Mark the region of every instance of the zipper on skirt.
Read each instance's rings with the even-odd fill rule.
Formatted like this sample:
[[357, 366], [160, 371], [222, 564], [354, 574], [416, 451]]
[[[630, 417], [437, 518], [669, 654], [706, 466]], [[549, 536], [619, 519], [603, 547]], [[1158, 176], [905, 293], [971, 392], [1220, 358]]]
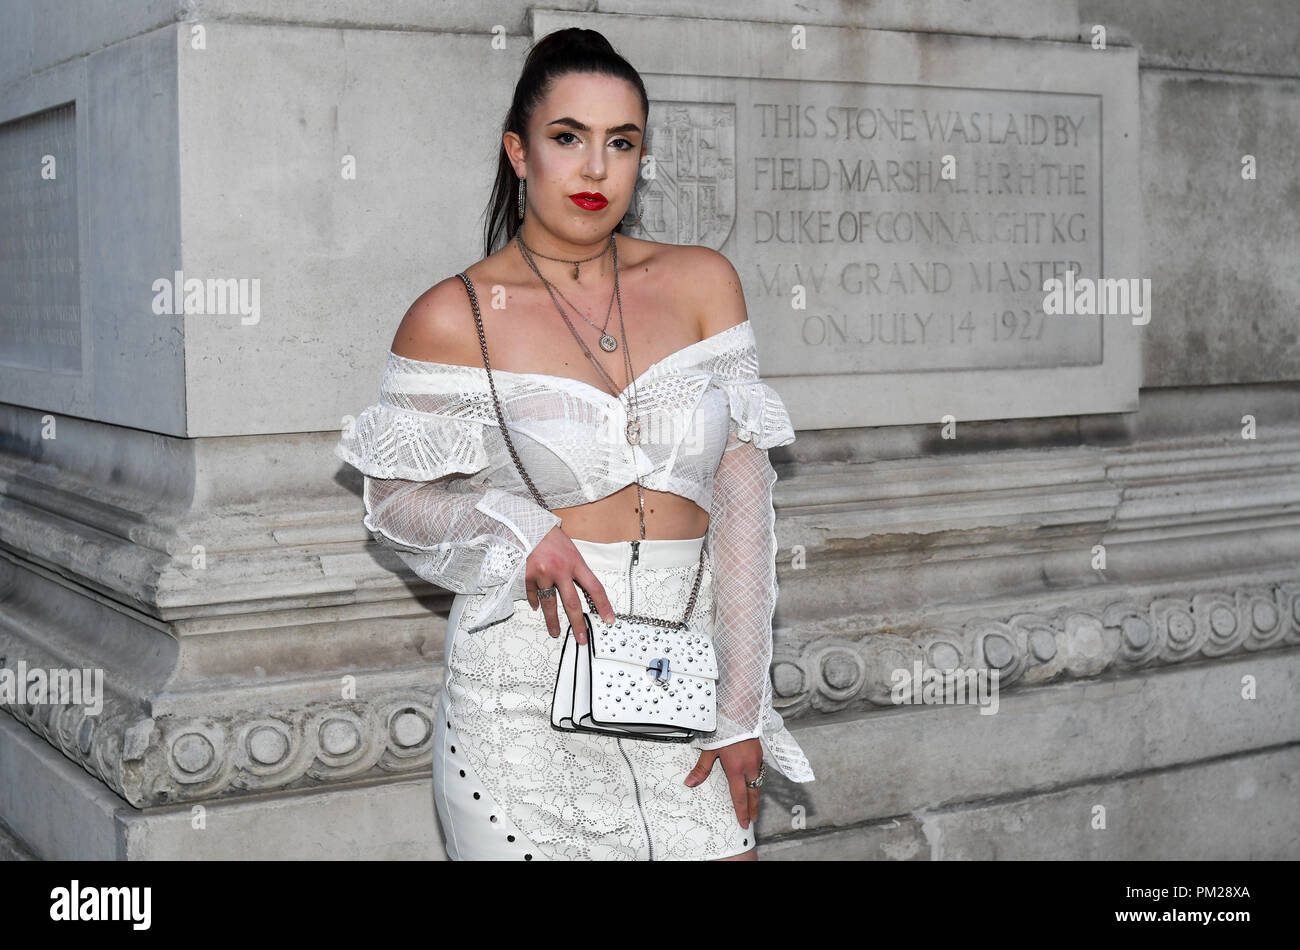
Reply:
[[639, 791], [639, 787], [631, 761], [623, 747], [621, 737], [615, 737], [620, 751], [628, 765], [629, 771], [631, 773], [638, 812], [641, 818], [649, 851], [649, 860], [654, 861], [653, 841], [651, 837], [647, 819], [642, 807]]
[[629, 595], [629, 604], [628, 613], [634, 613], [634, 587], [633, 570], [639, 559], [639, 539], [634, 539], [631, 541], [632, 547], [632, 551], [628, 569]]
[[[637, 809], [642, 821], [649, 853], [649, 860], [654, 861], [653, 843], [647, 819], [643, 809], [640, 796], [639, 787], [631, 761], [623, 747], [621, 737], [616, 737], [616, 742], [622, 755], [627, 763], [632, 778]], [[628, 568], [629, 605], [628, 612], [634, 613], [634, 594], [635, 590], [634, 569], [639, 560], [639, 539], [631, 540], [632, 550]]]

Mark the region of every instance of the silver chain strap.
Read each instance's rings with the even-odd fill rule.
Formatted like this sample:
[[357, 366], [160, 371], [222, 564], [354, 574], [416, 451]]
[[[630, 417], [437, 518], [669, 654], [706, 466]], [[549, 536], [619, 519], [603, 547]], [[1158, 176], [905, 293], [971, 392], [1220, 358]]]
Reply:
[[[465, 273], [456, 274], [466, 286], [470, 299], [479, 337], [484, 364], [499, 425], [510, 454], [521, 476], [538, 504], [547, 510], [551, 510], [525, 470], [514, 446], [504, 419], [504, 414], [494, 384], [489, 362], [486, 339], [475, 290], [471, 281]], [[620, 618], [667, 628], [682, 630], [687, 628], [687, 621], [693, 612], [702, 578], [706, 544], [702, 543], [696, 577], [683, 617], [679, 622], [637, 614], [615, 614]], [[583, 594], [594, 615], [599, 613], [589, 593], [583, 588]]]

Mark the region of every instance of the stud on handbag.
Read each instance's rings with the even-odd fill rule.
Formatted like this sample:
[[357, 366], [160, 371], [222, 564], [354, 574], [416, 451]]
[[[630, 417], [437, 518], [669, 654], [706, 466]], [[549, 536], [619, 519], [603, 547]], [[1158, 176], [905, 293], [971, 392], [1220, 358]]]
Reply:
[[[649, 741], [684, 742], [715, 731], [718, 666], [712, 637], [688, 628], [703, 574], [705, 550], [702, 544], [694, 583], [682, 620], [674, 621], [642, 615], [616, 613], [612, 625], [602, 619], [589, 593], [583, 590], [588, 609], [583, 612], [587, 638], [585, 648], [577, 643], [571, 626], [566, 631], [552, 699], [551, 726], [559, 731], [583, 731]], [[492, 378], [485, 335], [474, 289], [466, 274], [460, 273], [471, 300], [486, 371], [501, 432], [520, 475], [540, 507], [550, 509], [524, 469], [510, 437]]]

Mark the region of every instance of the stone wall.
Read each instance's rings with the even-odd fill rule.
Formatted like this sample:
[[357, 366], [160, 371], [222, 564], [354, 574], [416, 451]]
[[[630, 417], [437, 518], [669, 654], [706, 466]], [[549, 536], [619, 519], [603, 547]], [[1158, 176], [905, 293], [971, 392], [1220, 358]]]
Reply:
[[[0, 34], [20, 38], [0, 60], [0, 146], [7, 213], [25, 214], [44, 151], [57, 152], [62, 179], [26, 232], [55, 236], [20, 246], [0, 350], [0, 666], [103, 669], [105, 708], [11, 704], [0, 717], [0, 820], [39, 858], [443, 857], [428, 770], [449, 600], [367, 541], [356, 476], [331, 455], [345, 418], [373, 400], [392, 330], [415, 295], [482, 257], [479, 221], [510, 90], [532, 38], [571, 24], [602, 29], [646, 76], [653, 100], [733, 104], [776, 81], [855, 84], [874, 97], [988, 89], [1019, 102], [1028, 94], [1098, 96], [1113, 135], [1096, 139], [1098, 275], [1151, 278], [1155, 305], [1148, 325], [1101, 323], [1048, 358], [1028, 345], [995, 366], [991, 349], [913, 366], [915, 378], [845, 352], [792, 351], [787, 304], [766, 293], [742, 224], [755, 199], [736, 190], [734, 231], [701, 235], [737, 264], [772, 381], [791, 404], [799, 440], [775, 451], [780, 587], [773, 675], [779, 704], [819, 777], [807, 786], [768, 778], [759, 825], [762, 858], [1293, 858], [1300, 663], [1300, 401], [1296, 307], [1297, 15], [1288, 2], [1131, 4], [1100, 0], [836, 4], [619, 2], [534, 11], [515, 1], [447, 6], [408, 0], [142, 2], [112, 16], [98, 3], [19, 1], [0, 8]], [[891, 674], [914, 664], [999, 671], [998, 710], [892, 702]], [[260, 281], [256, 309], [159, 313], [153, 281], [176, 276]], [[814, 60], [790, 57], [794, 25], [825, 45]], [[192, 804], [204, 803], [212, 831], [192, 830]], [[1107, 50], [1091, 50], [1094, 24], [1106, 26]], [[738, 133], [737, 159], [756, 154]], [[834, 247], [804, 260], [838, 261]], [[498, 23], [508, 45], [489, 50]]]

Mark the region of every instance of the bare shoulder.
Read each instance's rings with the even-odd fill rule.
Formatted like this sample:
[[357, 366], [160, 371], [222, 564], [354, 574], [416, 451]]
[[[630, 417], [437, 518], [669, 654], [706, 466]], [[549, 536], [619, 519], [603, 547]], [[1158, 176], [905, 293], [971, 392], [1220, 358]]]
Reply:
[[683, 294], [693, 301], [700, 324], [703, 337], [711, 336], [747, 320], [748, 316], [739, 275], [727, 257], [714, 249], [699, 245], [686, 245], [675, 248], [675, 268], [683, 277]]
[[470, 302], [465, 285], [458, 276], [452, 275], [429, 288], [412, 303], [397, 328], [391, 349], [397, 355], [416, 360], [465, 365], [480, 365], [481, 351], [477, 338]]

